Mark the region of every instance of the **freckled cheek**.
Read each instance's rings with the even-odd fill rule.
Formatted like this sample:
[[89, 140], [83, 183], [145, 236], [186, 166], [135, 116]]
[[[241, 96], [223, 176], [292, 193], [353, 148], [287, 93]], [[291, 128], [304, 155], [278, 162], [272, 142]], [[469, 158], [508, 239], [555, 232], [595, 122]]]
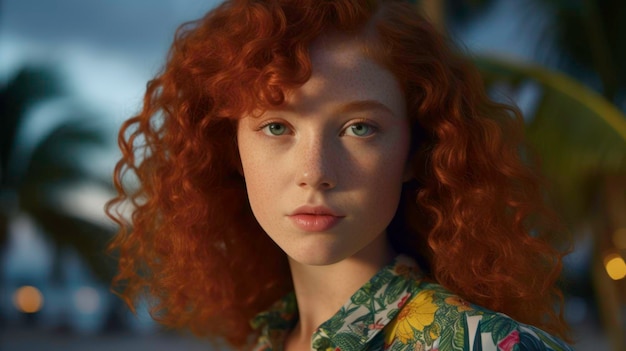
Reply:
[[244, 166], [244, 176], [250, 198], [260, 193], [264, 195], [271, 192], [272, 190], [276, 191], [276, 187], [279, 177], [277, 170], [280, 168], [269, 160], [264, 162], [259, 160], [255, 160]]
[[271, 153], [260, 153], [258, 148], [255, 150], [241, 150], [241, 152], [249, 152], [242, 155], [242, 162], [248, 198], [254, 213], [259, 221], [268, 216], [275, 207], [277, 199], [281, 198], [281, 193], [285, 188], [284, 184], [285, 180], [284, 167], [280, 158], [272, 157]]
[[261, 173], [254, 171], [256, 172], [250, 172], [250, 175], [246, 177], [246, 189], [248, 196], [248, 200], [254, 215], [259, 223], [265, 228], [268, 224], [267, 219], [273, 217], [271, 209], [275, 208], [271, 204], [275, 203], [276, 197], [276, 187], [268, 181], [266, 177], [263, 177]]

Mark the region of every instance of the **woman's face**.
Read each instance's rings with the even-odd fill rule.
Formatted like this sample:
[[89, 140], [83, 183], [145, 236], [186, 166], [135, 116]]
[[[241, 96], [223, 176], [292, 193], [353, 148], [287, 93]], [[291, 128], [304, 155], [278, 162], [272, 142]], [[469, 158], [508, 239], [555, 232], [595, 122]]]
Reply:
[[249, 200], [255, 217], [265, 231], [291, 259], [302, 264], [319, 265], [332, 264], [365, 252], [371, 255], [383, 254], [386, 229], [397, 209], [408, 156], [410, 134], [404, 95], [396, 79], [391, 73], [363, 55], [360, 42], [337, 34], [318, 38], [310, 48], [312, 75], [308, 82], [287, 96], [284, 108], [266, 111], [259, 117], [243, 117], [238, 124], [238, 144]]

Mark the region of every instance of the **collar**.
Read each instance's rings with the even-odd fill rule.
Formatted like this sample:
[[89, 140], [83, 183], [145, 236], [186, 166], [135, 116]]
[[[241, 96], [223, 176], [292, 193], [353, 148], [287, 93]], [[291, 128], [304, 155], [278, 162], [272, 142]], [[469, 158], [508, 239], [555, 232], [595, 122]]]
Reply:
[[[404, 255], [398, 255], [391, 264], [383, 268], [358, 290], [349, 299], [334, 316], [319, 326], [312, 338], [312, 350], [323, 350], [339, 348], [343, 350], [361, 350], [366, 348], [368, 344], [388, 323], [394, 319], [405, 302], [417, 294], [419, 285], [422, 275], [418, 266], [414, 260]], [[261, 335], [255, 350], [282, 350], [282, 344], [287, 333], [295, 324], [297, 320], [297, 307], [295, 294], [290, 293], [274, 304], [270, 309], [259, 314], [252, 319], [251, 324], [254, 329], [259, 331]]]

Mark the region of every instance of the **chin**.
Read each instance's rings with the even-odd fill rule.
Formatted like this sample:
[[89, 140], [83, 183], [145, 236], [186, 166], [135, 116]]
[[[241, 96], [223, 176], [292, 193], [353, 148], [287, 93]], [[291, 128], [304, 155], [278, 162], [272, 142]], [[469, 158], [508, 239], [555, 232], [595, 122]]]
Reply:
[[297, 252], [288, 252], [287, 254], [291, 260], [298, 263], [303, 265], [316, 266], [326, 266], [330, 265], [335, 264], [344, 260], [350, 256], [346, 254], [341, 252], [335, 252], [332, 250], [321, 250], [318, 248], [314, 249], [309, 249], [301, 250]]

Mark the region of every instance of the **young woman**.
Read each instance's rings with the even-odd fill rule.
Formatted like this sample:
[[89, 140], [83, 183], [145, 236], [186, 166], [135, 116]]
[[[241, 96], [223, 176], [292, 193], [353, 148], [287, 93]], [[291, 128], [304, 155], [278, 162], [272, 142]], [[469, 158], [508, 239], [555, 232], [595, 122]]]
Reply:
[[[155, 318], [169, 327], [188, 327], [196, 333], [226, 340], [234, 347], [276, 350], [568, 350], [568, 346], [555, 336], [565, 337], [566, 326], [554, 307], [562, 304], [556, 284], [562, 256], [542, 238], [553, 226], [522, 138], [522, 119], [515, 108], [489, 101], [475, 69], [451, 49], [448, 43], [405, 1], [234, 0], [226, 2], [200, 20], [180, 28], [163, 72], [149, 83], [142, 112], [125, 123], [119, 135], [123, 156], [114, 173], [120, 195], [109, 204], [109, 211], [122, 227], [111, 246], [119, 253], [119, 273], [114, 283], [130, 305], [142, 294], [148, 294]], [[114, 211], [115, 206], [130, 201], [135, 207], [130, 223]], [[134, 189], [122, 184], [126, 172], [140, 181]]]

